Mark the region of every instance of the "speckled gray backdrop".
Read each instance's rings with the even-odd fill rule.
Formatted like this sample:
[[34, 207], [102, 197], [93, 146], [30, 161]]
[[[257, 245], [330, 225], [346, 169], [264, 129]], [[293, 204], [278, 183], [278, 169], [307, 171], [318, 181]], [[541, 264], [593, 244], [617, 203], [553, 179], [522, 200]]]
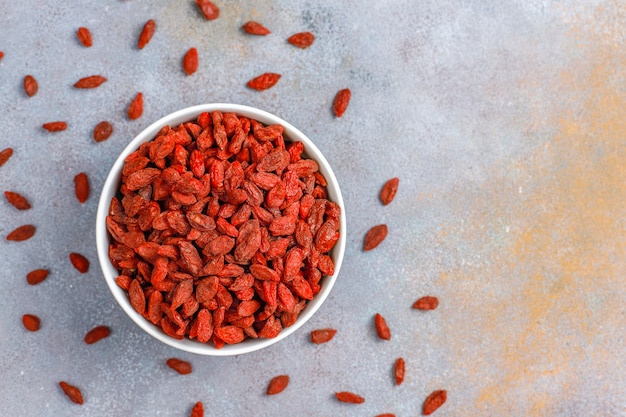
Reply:
[[[620, 0], [327, 1], [218, 1], [220, 18], [210, 22], [202, 18], [192, 1], [0, 1], [0, 143], [0, 148], [13, 147], [14, 155], [0, 170], [0, 188], [25, 194], [34, 208], [21, 212], [0, 200], [0, 376], [1, 415], [13, 416], [187, 416], [196, 401], [204, 401], [207, 416], [374, 416], [383, 413], [418, 416], [424, 399], [433, 389], [448, 389], [448, 401], [436, 416], [626, 416], [626, 365], [623, 354], [626, 323], [625, 144], [622, 120], [626, 112], [625, 6]], [[212, 358], [178, 352], [142, 333], [116, 304], [104, 282], [96, 258], [94, 224], [99, 191], [111, 165], [126, 143], [153, 121], [177, 109], [204, 102], [232, 102], [260, 107], [294, 124], [317, 144], [334, 168], [343, 192], [347, 211], [348, 245], [340, 277], [325, 305], [300, 331], [270, 348], [238, 357]], [[365, 231], [379, 222], [389, 224], [389, 237], [376, 250], [361, 251]], [[250, 91], [244, 83], [265, 71], [283, 74], [277, 86], [264, 92]], [[347, 86], [353, 91], [350, 106], [341, 120], [333, 117], [330, 106], [336, 91]], [[73, 195], [73, 176], [82, 171], [89, 174], [93, 194], [82, 206]], [[400, 190], [393, 204], [381, 206], [377, 195], [384, 181], [399, 176]], [[181, 58], [190, 46], [199, 49], [199, 71], [189, 78], [181, 71]], [[37, 225], [37, 234], [26, 242], [6, 242], [5, 235], [25, 222]], [[83, 343], [84, 333], [100, 323], [112, 327], [111, 337], [89, 347]], [[85, 405], [71, 404], [56, 385], [62, 379], [82, 388]], [[78, 78], [101, 73], [109, 80], [97, 90], [77, 90], [71, 86]], [[144, 93], [145, 111], [141, 119], [129, 122], [124, 112], [137, 91]], [[286, 43], [287, 36], [300, 31], [313, 31], [317, 41], [303, 51]], [[319, 327], [336, 327], [338, 334], [328, 345], [312, 345], [308, 333]], [[146, 19], [157, 21], [157, 33], [143, 51], [136, 48], [136, 40]], [[390, 341], [377, 340], [371, 321], [377, 311], [386, 317], [393, 335]], [[411, 303], [426, 293], [440, 297], [440, 308], [429, 313], [412, 310]], [[289, 373], [292, 382], [281, 395], [263, 395], [270, 378]], [[96, 144], [90, 136], [94, 125], [109, 119], [116, 129], [108, 141]], [[268, 37], [251, 37], [239, 29], [246, 20], [258, 20], [273, 31]], [[171, 356], [191, 361], [195, 372], [186, 376], [174, 374], [164, 363]], [[400, 355], [408, 362], [405, 384], [394, 387], [391, 365]], [[81, 275], [69, 264], [68, 253], [81, 252], [92, 262], [89, 273]], [[20, 321], [24, 312], [40, 315], [43, 327], [36, 333], [25, 332]], [[366, 397], [363, 405], [342, 404], [334, 399], [334, 392], [347, 390]], [[26, 284], [26, 273], [38, 267], [51, 270], [49, 278], [37, 287]], [[74, 31], [84, 25], [93, 33], [93, 47], [86, 49], [77, 42]], [[39, 94], [28, 99], [21, 82], [30, 73], [39, 81]], [[52, 134], [40, 129], [43, 122], [67, 120], [68, 130]]]

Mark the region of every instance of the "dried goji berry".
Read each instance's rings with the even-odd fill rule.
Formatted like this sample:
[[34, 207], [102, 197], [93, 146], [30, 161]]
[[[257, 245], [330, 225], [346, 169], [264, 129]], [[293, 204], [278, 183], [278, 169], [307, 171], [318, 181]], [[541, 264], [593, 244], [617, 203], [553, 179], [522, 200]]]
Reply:
[[379, 338], [386, 340], [390, 340], [391, 337], [391, 333], [386, 321], [383, 316], [377, 313], [375, 316], [375, 326], [376, 332]]
[[31, 208], [29, 201], [23, 196], [17, 192], [5, 191], [4, 193], [6, 198], [9, 203], [19, 210], [26, 210]]
[[93, 344], [109, 336], [111, 331], [109, 327], [101, 325], [96, 327], [92, 329], [85, 335], [84, 340], [85, 344]]
[[82, 405], [84, 402], [81, 390], [77, 387], [72, 385], [62, 380], [59, 384], [64, 393], [68, 398], [71, 401], [77, 404]]
[[196, 0], [196, 4], [204, 16], [208, 20], [214, 20], [218, 18], [220, 10], [215, 4], [208, 0]]
[[85, 203], [88, 198], [90, 194], [90, 188], [89, 181], [87, 176], [83, 171], [74, 177], [75, 193], [76, 197], [80, 203]]
[[272, 378], [269, 384], [266, 391], [266, 395], [274, 395], [280, 393], [285, 390], [289, 383], [289, 375], [279, 375]]
[[447, 390], [436, 390], [429, 395], [424, 402], [423, 407], [423, 415], [429, 415], [433, 413], [446, 402], [447, 398]]
[[403, 358], [399, 358], [395, 361], [394, 368], [394, 376], [396, 385], [401, 385], [404, 379], [405, 373], [405, 361]]
[[84, 27], [79, 27], [76, 34], [78, 39], [83, 46], [88, 47], [88, 48], [92, 46], [92, 36], [88, 28]]
[[346, 88], [337, 92], [333, 102], [333, 111], [336, 117], [342, 117], [347, 108], [351, 98], [351, 89]]
[[90, 264], [87, 258], [82, 255], [83, 254], [75, 253], [70, 253], [69, 257], [72, 264], [80, 273], [84, 273], [88, 272]]
[[75, 83], [74, 86], [76, 88], [87, 89], [99, 87], [102, 84], [108, 79], [100, 75], [93, 75], [86, 77], [82, 78]]
[[204, 417], [204, 410], [203, 403], [201, 402], [197, 402], [192, 409], [190, 416], [191, 417]]
[[380, 199], [383, 205], [387, 205], [393, 201], [398, 190], [399, 178], [395, 177], [386, 182], [382, 188], [380, 194]]
[[288, 42], [293, 45], [303, 49], [307, 48], [313, 44], [315, 40], [315, 36], [310, 32], [301, 32], [293, 35], [288, 38]]
[[365, 237], [364, 244], [364, 250], [367, 251], [371, 250], [377, 247], [386, 237], [388, 233], [388, 229], [385, 224], [381, 224], [371, 228], [367, 233]]
[[31, 314], [25, 314], [22, 318], [23, 326], [28, 330], [32, 332], [38, 331], [40, 328], [40, 320], [38, 316]]
[[319, 329], [311, 331], [311, 342], [316, 344], [320, 344], [328, 342], [336, 335], [337, 331], [336, 329], [328, 328], [323, 329]]
[[42, 282], [46, 279], [49, 274], [49, 271], [45, 269], [37, 269], [32, 271], [27, 274], [26, 279], [27, 283], [31, 285], [36, 285]]
[[0, 152], [0, 166], [4, 165], [7, 161], [12, 155], [13, 153], [13, 149], [11, 148], [6, 148], [1, 151]]
[[261, 36], [267, 35], [271, 33], [270, 30], [261, 24], [255, 21], [248, 21], [242, 26], [243, 30], [249, 34]]
[[413, 303], [412, 308], [422, 310], [433, 310], [437, 308], [439, 303], [439, 301], [437, 297], [431, 296], [424, 296], [419, 299]]
[[2, 51], [0, 51], [0, 61], [4, 56], [4, 52]]
[[145, 311], [146, 307], [146, 302], [145, 295], [138, 280], [134, 279], [131, 283], [129, 287], [129, 296], [130, 302], [132, 306], [138, 313], [143, 315]]
[[93, 131], [93, 135], [94, 141], [99, 142], [105, 141], [110, 137], [113, 132], [113, 127], [111, 123], [107, 121], [102, 121], [96, 125]]
[[338, 400], [342, 402], [348, 403], [359, 404], [364, 403], [365, 401], [364, 397], [361, 396], [351, 392], [343, 391], [341, 392], [336, 392], [335, 395], [337, 399]]
[[144, 25], [139, 37], [138, 42], [138, 48], [143, 49], [150, 41], [153, 36], [156, 29], [156, 24], [154, 20], [150, 19]]
[[54, 122], [43, 123], [42, 128], [50, 132], [54, 132], [63, 131], [67, 129], [67, 123], [64, 121], [56, 121]]
[[395, 414], [390, 413], [386, 413], [384, 414], [380, 414], [375, 417], [396, 417]]
[[168, 366], [180, 374], [184, 375], [192, 373], [192, 366], [190, 362], [176, 358], [170, 358], [165, 362]]
[[130, 120], [134, 120], [140, 118], [143, 112], [143, 95], [140, 91], [134, 98], [131, 102], [129, 106], [127, 111], [127, 115]]
[[31, 75], [26, 75], [23, 81], [23, 84], [25, 92], [28, 97], [33, 97], [38, 91], [38, 84], [35, 78]]
[[23, 241], [29, 239], [34, 235], [36, 231], [36, 226], [28, 224], [26, 225], [22, 225], [15, 229], [7, 235], [6, 240], [13, 241]]
[[247, 86], [252, 89], [260, 91], [268, 89], [274, 86], [278, 81], [281, 77], [281, 75], [276, 73], [265, 73], [258, 76], [248, 81]]
[[188, 76], [196, 72], [198, 67], [198, 52], [196, 48], [192, 46], [186, 53], [183, 58], [182, 66], [184, 71]]

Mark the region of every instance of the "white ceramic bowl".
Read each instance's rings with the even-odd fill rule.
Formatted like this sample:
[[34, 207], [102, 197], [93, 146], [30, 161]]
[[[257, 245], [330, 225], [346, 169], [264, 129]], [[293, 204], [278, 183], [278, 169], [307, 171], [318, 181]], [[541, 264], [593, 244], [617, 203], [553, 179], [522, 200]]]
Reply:
[[[198, 105], [183, 109], [170, 114], [152, 124], [144, 130], [129, 143], [116, 160], [105, 182], [99, 202], [96, 219], [96, 240], [98, 257], [106, 282], [114, 297], [127, 315], [143, 330], [160, 341], [181, 350], [204, 355], [223, 356], [236, 355], [258, 350], [278, 342], [293, 333], [311, 318], [328, 296], [338, 276], [344, 255], [346, 240], [346, 229], [345, 208], [338, 182], [327, 160], [311, 140], [292, 125], [276, 116], [265, 111], [243, 105], [220, 103]], [[285, 140], [303, 142], [305, 149], [304, 154], [318, 163], [320, 171], [326, 179], [329, 198], [341, 207], [340, 237], [330, 254], [335, 266], [334, 275], [324, 277], [321, 282], [321, 289], [307, 305], [292, 326], [283, 329], [277, 337], [269, 339], [247, 339], [238, 344], [224, 346], [219, 350], [211, 344], [205, 344], [188, 339], [177, 340], [167, 335], [159, 328], [137, 313], [131, 305], [127, 293], [116, 284], [115, 279], [119, 274], [110, 261], [108, 253], [109, 245], [109, 237], [106, 228], [106, 220], [111, 200], [117, 193], [125, 158], [143, 143], [152, 140], [164, 125], [176, 126], [181, 123], [195, 120], [202, 112], [210, 112], [215, 110], [230, 112], [256, 120], [266, 125], [279, 124], [284, 127]]]

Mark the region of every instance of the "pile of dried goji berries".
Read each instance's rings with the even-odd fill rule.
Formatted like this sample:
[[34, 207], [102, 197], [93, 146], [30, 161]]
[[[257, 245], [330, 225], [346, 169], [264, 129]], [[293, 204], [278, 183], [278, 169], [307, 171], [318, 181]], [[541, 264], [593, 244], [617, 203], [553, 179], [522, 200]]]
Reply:
[[329, 253], [339, 239], [341, 207], [328, 199], [326, 179], [319, 171], [317, 162], [303, 156], [304, 143], [285, 141], [282, 125], [266, 126], [255, 120], [229, 113], [214, 111], [200, 114], [196, 120], [173, 127], [165, 126], [154, 140], [144, 143], [125, 159], [118, 196], [113, 198], [107, 218], [107, 229], [112, 239], [109, 251], [111, 262], [121, 272], [115, 281], [127, 292], [134, 309], [170, 336], [179, 339], [186, 337], [205, 343], [210, 341], [218, 348], [250, 338], [274, 338], [285, 327], [291, 326], [306, 305], [319, 291], [321, 277], [334, 275], [334, 264]]

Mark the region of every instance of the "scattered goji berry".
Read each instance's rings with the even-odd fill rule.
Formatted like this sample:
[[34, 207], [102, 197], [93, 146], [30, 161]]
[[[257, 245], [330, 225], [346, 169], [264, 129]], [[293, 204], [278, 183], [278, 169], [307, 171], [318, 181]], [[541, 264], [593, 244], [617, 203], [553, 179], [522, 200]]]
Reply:
[[40, 328], [40, 320], [38, 316], [31, 314], [25, 314], [22, 318], [23, 326], [29, 331], [34, 332], [39, 330]]
[[247, 21], [242, 27], [245, 32], [252, 35], [263, 36], [267, 35], [271, 33], [270, 30], [261, 24], [255, 21]]
[[13, 149], [11, 148], [6, 148], [1, 151], [0, 152], [0, 166], [4, 165], [7, 161], [12, 155], [13, 153]]
[[96, 125], [93, 131], [93, 137], [95, 142], [101, 142], [106, 140], [110, 137], [113, 132], [113, 127], [111, 123], [107, 121], [102, 121]]
[[39, 284], [45, 280], [48, 276], [49, 275], [49, 271], [45, 269], [37, 269], [32, 271], [27, 274], [26, 279], [27, 283], [31, 285], [35, 285]]
[[368, 251], [373, 249], [377, 247], [386, 237], [388, 233], [388, 229], [385, 224], [381, 224], [371, 228], [367, 233], [365, 237], [364, 244], [364, 251]]
[[82, 45], [88, 48], [92, 46], [92, 36], [88, 28], [84, 27], [79, 27], [76, 34], [78, 39]]
[[317, 344], [325, 343], [330, 341], [334, 337], [337, 332], [337, 330], [329, 328], [324, 329], [319, 329], [311, 331], [311, 342]]
[[83, 341], [87, 344], [93, 344], [109, 336], [111, 332], [110, 328], [106, 326], [101, 325], [91, 329], [85, 336]]
[[446, 402], [447, 398], [447, 390], [436, 390], [429, 395], [424, 402], [423, 407], [423, 415], [429, 415], [433, 413]]
[[375, 326], [376, 332], [379, 338], [386, 340], [390, 340], [391, 337], [391, 333], [386, 321], [383, 316], [377, 313], [375, 316]]
[[220, 10], [215, 4], [208, 0], [196, 0], [196, 4], [204, 16], [208, 20], [216, 20], [219, 16]]
[[183, 58], [183, 64], [182, 64], [184, 72], [189, 76], [196, 72], [198, 67], [198, 53], [196, 48], [192, 46], [186, 53]]
[[375, 417], [396, 417], [395, 414], [390, 413], [386, 413], [384, 414], [380, 414]]
[[387, 205], [393, 201], [397, 192], [399, 183], [399, 178], [395, 177], [387, 181], [382, 188], [380, 194], [380, 199], [383, 205]]
[[75, 193], [76, 197], [80, 203], [85, 203], [88, 198], [90, 194], [90, 187], [88, 177], [83, 171], [74, 177]]
[[402, 358], [398, 358], [395, 363], [394, 368], [394, 374], [396, 385], [401, 385], [404, 380], [405, 374], [405, 370], [406, 364], [404, 359]]
[[364, 403], [365, 401], [364, 397], [361, 396], [351, 392], [343, 391], [341, 392], [336, 392], [335, 395], [337, 399], [338, 400], [342, 402], [348, 403], [359, 404]]
[[203, 403], [201, 402], [197, 402], [192, 409], [190, 416], [191, 417], [204, 417], [204, 410]]
[[77, 404], [82, 405], [84, 402], [81, 390], [77, 387], [70, 384], [62, 380], [59, 384], [62, 390], [69, 400]]
[[348, 106], [351, 98], [351, 89], [346, 88], [337, 92], [333, 102], [333, 111], [336, 117], [342, 117]]
[[182, 375], [184, 375], [192, 373], [192, 366], [190, 362], [175, 358], [170, 358], [165, 362], [170, 368]]
[[0, 51], [0, 61], [4, 56], [4, 52], [2, 51]]
[[23, 81], [23, 84], [25, 92], [28, 97], [33, 97], [38, 91], [38, 83], [35, 78], [31, 75], [26, 75]]
[[108, 79], [100, 75], [91, 75], [93, 76], [84, 77], [77, 81], [74, 85], [75, 88], [88, 89], [99, 87], [102, 84]]
[[156, 24], [154, 20], [150, 19], [144, 25], [139, 37], [138, 42], [138, 48], [143, 49], [150, 41], [153, 36], [156, 29]]
[[131, 102], [128, 108], [127, 113], [129, 120], [133, 120], [137, 119], [141, 117], [143, 112], [143, 95], [140, 91], [134, 98]]
[[437, 308], [439, 304], [439, 301], [437, 297], [431, 296], [424, 296], [419, 299], [413, 303], [412, 308], [422, 310], [433, 310]]
[[285, 390], [289, 383], [289, 375], [278, 375], [271, 380], [267, 388], [266, 393], [268, 395], [274, 395], [280, 393]]
[[72, 264], [80, 273], [84, 273], [88, 272], [90, 264], [87, 258], [82, 255], [78, 253], [70, 253], [69, 257]]
[[268, 89], [274, 86], [278, 81], [281, 77], [281, 75], [276, 73], [265, 73], [258, 76], [248, 81], [247, 86], [252, 89], [260, 91]]
[[315, 40], [315, 36], [310, 32], [301, 32], [293, 35], [288, 38], [289, 43], [295, 46], [303, 49], [307, 48], [313, 44]]
[[36, 226], [28, 224], [26, 225], [22, 225], [15, 229], [7, 235], [6, 240], [13, 241], [23, 241], [29, 239], [34, 235], [36, 231]]
[[17, 192], [5, 191], [4, 193], [6, 198], [9, 203], [19, 210], [26, 210], [31, 208], [31, 205], [27, 199], [23, 196]]
[[67, 123], [64, 121], [57, 121], [53, 122], [43, 123], [42, 128], [50, 132], [54, 132], [63, 131], [67, 129]]

